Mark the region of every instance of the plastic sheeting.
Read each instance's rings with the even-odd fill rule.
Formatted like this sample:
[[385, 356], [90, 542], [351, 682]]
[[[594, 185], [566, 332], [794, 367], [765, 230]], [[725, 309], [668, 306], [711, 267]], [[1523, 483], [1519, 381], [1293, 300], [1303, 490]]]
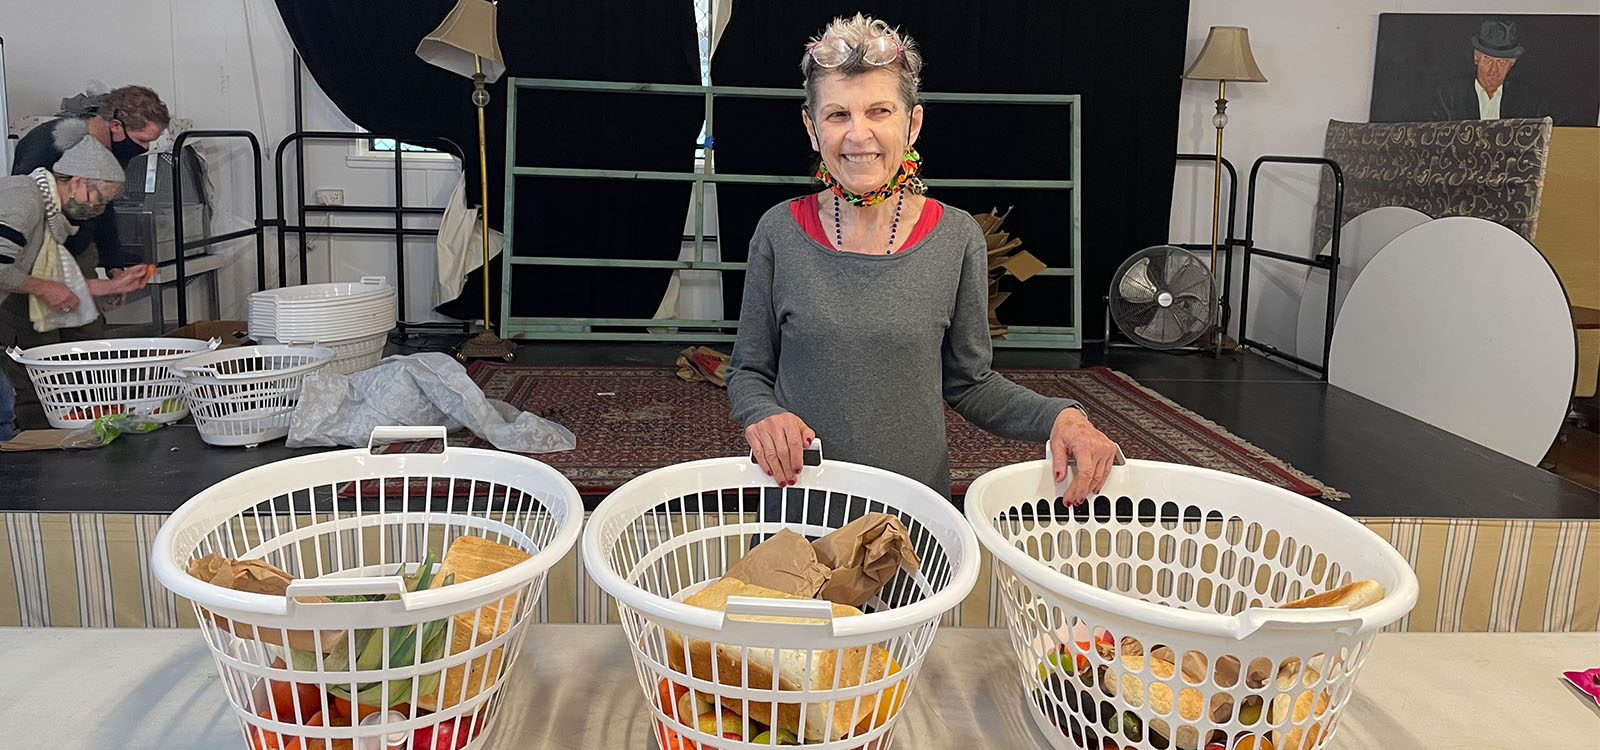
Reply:
[[488, 399], [459, 363], [445, 353], [422, 353], [388, 358], [372, 368], [346, 376], [325, 368], [304, 378], [300, 400], [294, 412], [286, 444], [290, 447], [329, 446], [365, 447], [376, 426], [443, 426], [451, 432], [465, 427], [498, 449], [522, 453], [542, 453], [575, 449], [576, 437], [564, 426], [516, 408], [502, 401]]

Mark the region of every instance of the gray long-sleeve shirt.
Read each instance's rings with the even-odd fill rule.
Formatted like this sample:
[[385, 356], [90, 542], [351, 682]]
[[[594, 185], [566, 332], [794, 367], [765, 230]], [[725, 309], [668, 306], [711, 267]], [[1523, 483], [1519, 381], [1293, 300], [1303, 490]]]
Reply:
[[50, 233], [57, 243], [63, 243], [71, 234], [70, 224], [58, 211], [47, 205], [47, 200], [30, 174], [0, 177], [0, 302], [12, 293], [31, 275], [32, 269], [43, 246], [46, 233]]
[[822, 439], [824, 457], [880, 467], [917, 480], [948, 496], [950, 484], [944, 404], [987, 431], [1009, 438], [1044, 443], [1060, 410], [1077, 405], [1073, 400], [1045, 397], [1006, 379], [991, 369], [992, 350], [987, 321], [987, 257], [983, 234], [969, 214], [948, 207], [932, 230], [919, 242], [890, 256], [839, 252], [812, 240], [793, 218], [786, 202], [768, 210], [759, 223], [751, 241], [739, 329], [727, 380], [733, 419], [747, 426], [784, 411], [794, 412]]

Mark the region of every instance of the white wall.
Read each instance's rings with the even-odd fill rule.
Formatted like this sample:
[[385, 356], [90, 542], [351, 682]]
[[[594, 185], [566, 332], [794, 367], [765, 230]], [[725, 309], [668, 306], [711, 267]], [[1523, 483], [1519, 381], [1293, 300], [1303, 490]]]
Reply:
[[[279, 141], [293, 129], [292, 46], [272, 0], [55, 0], [48, 2], [8, 1], [0, 30], [6, 40], [7, 92], [12, 123], [27, 115], [55, 113], [61, 98], [76, 93], [95, 81], [108, 88], [135, 82], [158, 90], [175, 115], [202, 129], [243, 129], [255, 132], [263, 147], [263, 198], [267, 217], [275, 216], [272, 154]], [[341, 143], [307, 148], [307, 195], [317, 188], [343, 188], [347, 205], [392, 203], [393, 174], [387, 163], [365, 164], [349, 158], [349, 147]], [[333, 238], [335, 250], [330, 256], [326, 239], [314, 239], [308, 265], [311, 281], [353, 280], [369, 273], [394, 277], [394, 242], [384, 238]], [[208, 149], [222, 207], [242, 220], [252, 216], [248, 147], [215, 140]], [[407, 239], [409, 308], [402, 315], [411, 320], [438, 319], [431, 311], [434, 267], [431, 237]], [[460, 173], [452, 163], [441, 168], [407, 169], [406, 204], [443, 206]], [[243, 317], [245, 295], [255, 287], [253, 242], [243, 241], [246, 252], [222, 277], [223, 317]], [[305, 128], [344, 131], [354, 127], [305, 76]], [[288, 213], [292, 214], [293, 148], [285, 163]], [[382, 216], [369, 220], [341, 215], [335, 223], [383, 225]], [[204, 295], [191, 294], [191, 317], [204, 316]], [[62, 29], [69, 26], [75, 39], [93, 41], [73, 46], [62, 45]], [[298, 259], [290, 236], [291, 284], [298, 279]], [[269, 235], [270, 278], [275, 276], [275, 236]], [[437, 216], [413, 218], [413, 226], [437, 224]], [[307, 223], [328, 222], [327, 215], [311, 215]], [[247, 225], [219, 223], [218, 232]], [[472, 116], [463, 94], [463, 118]], [[129, 312], [144, 313], [148, 307], [140, 303]], [[176, 314], [169, 295], [168, 316]]]
[[[1597, 13], [1597, 0], [1501, 0], [1492, 3], [1463, 0], [1345, 0], [1338, 2], [1263, 0], [1191, 0], [1186, 63], [1195, 59], [1212, 25], [1247, 26], [1254, 55], [1269, 82], [1228, 86], [1230, 121], [1225, 131], [1223, 153], [1240, 172], [1237, 236], [1243, 237], [1249, 169], [1255, 159], [1265, 154], [1322, 156], [1327, 120], [1368, 121], [1379, 13]], [[1310, 258], [1319, 171], [1313, 166], [1274, 165], [1259, 181], [1255, 239], [1260, 247]], [[1264, 260], [1252, 275], [1249, 330], [1251, 337], [1292, 351], [1305, 268]], [[1212, 195], [1211, 169], [1192, 165], [1178, 169], [1170, 231], [1173, 241], [1209, 242]], [[1177, 150], [1181, 152], [1213, 153], [1215, 132], [1211, 122], [1217, 90], [1214, 83], [1191, 81], [1184, 84], [1180, 106]], [[1239, 280], [1236, 262], [1233, 305], [1237, 313]]]

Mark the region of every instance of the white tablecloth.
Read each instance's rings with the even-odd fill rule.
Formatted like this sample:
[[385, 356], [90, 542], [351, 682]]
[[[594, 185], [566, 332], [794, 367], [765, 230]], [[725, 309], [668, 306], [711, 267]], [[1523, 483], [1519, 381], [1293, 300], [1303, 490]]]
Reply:
[[[1600, 710], [1558, 679], [1560, 670], [1600, 666], [1600, 634], [1526, 634], [1385, 634], [1378, 636], [1332, 746], [1336, 750], [1480, 750], [1488, 748], [1600, 748]], [[193, 630], [8, 629], [0, 632], [0, 747], [61, 750], [245, 748], [200, 635]], [[644, 695], [637, 684], [620, 627], [547, 625], [532, 627], [511, 682], [500, 722], [485, 746], [496, 749], [612, 750], [652, 748]], [[939, 633], [896, 736], [896, 749], [1020, 750], [1047, 746], [1022, 710], [1003, 630], [946, 628]]]

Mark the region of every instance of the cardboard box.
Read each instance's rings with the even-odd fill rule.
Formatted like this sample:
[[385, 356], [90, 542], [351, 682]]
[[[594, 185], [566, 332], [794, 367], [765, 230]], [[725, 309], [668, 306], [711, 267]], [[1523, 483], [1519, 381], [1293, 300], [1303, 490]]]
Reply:
[[218, 348], [229, 348], [253, 343], [247, 333], [248, 321], [197, 321], [176, 329], [165, 335], [169, 337], [187, 338], [207, 340], [213, 337], [220, 338], [222, 342]]

